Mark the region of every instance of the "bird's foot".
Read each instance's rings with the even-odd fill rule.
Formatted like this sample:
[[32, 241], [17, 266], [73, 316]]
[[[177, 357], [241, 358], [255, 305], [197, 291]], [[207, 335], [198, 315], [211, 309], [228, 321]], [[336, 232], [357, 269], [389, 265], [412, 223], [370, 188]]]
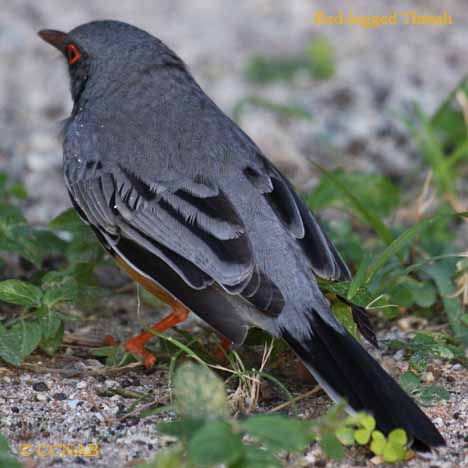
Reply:
[[[142, 359], [144, 364], [145, 368], [150, 368], [154, 366], [157, 360], [155, 355], [148, 351], [144, 349], [144, 345], [147, 341], [142, 340], [140, 335], [128, 339], [124, 344], [124, 347], [126, 351]], [[121, 343], [110, 335], [106, 335], [103, 340], [105, 346], [117, 346]]]
[[119, 345], [119, 341], [114, 338], [114, 337], [110, 335], [106, 335], [103, 339], [103, 344], [106, 346], [115, 346]]
[[124, 347], [128, 352], [141, 358], [143, 361], [145, 368], [150, 368], [154, 366], [157, 360], [155, 355], [148, 351], [144, 347], [144, 343], [139, 335], [134, 337], [129, 339], [125, 342]]

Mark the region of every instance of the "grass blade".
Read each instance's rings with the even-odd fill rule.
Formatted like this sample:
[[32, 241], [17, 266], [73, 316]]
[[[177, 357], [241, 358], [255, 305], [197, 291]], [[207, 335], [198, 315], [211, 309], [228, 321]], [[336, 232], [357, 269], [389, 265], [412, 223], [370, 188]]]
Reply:
[[368, 271], [368, 274], [366, 283], [370, 283], [370, 282], [378, 271], [383, 267], [392, 256], [397, 254], [420, 233], [429, 226], [443, 218], [455, 216], [468, 217], [468, 212], [460, 212], [462, 213], [457, 213], [438, 215], [425, 219], [419, 222], [406, 230], [391, 243], [371, 264]]
[[390, 245], [393, 240], [393, 236], [391, 232], [388, 228], [372, 211], [368, 210], [362, 202], [332, 173], [328, 171], [317, 163], [313, 162], [313, 163], [325, 176], [329, 178], [338, 189], [346, 195], [350, 202], [362, 217], [377, 234], [385, 244]]
[[359, 265], [358, 269], [351, 282], [348, 289], [346, 298], [350, 301], [355, 295], [361, 286], [363, 286], [366, 281], [367, 272], [371, 261], [371, 255], [367, 252], [363, 257]]

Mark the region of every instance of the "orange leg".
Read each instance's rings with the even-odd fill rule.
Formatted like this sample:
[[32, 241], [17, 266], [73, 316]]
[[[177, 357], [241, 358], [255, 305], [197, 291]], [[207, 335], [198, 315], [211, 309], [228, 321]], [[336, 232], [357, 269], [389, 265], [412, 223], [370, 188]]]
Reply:
[[[186, 320], [189, 314], [189, 310], [180, 302], [164, 290], [160, 288], [154, 283], [131, 268], [126, 262], [119, 258], [114, 258], [121, 268], [125, 270], [130, 277], [139, 283], [147, 290], [167, 304], [172, 307], [172, 313], [150, 328], [158, 333], [162, 333], [172, 327]], [[138, 335], [129, 339], [125, 343], [125, 349], [133, 354], [138, 355], [143, 358], [144, 364], [146, 368], [152, 367], [156, 361], [156, 357], [152, 354], [144, 349], [144, 345], [156, 335], [148, 331], [144, 331]]]
[[[144, 345], [155, 336], [154, 334], [149, 331], [144, 331], [138, 335], [129, 339], [125, 343], [125, 350], [142, 357], [146, 368], [152, 367], [156, 361], [156, 357], [151, 353], [144, 349]], [[186, 320], [189, 313], [188, 309], [183, 306], [179, 306], [174, 307], [172, 313], [150, 328], [158, 333], [162, 333], [172, 327]]]

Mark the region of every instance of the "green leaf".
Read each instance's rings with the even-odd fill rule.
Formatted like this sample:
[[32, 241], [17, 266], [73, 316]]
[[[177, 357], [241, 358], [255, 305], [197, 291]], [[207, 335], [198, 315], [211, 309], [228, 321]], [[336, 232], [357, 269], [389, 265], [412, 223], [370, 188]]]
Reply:
[[207, 420], [226, 417], [230, 414], [223, 382], [219, 377], [206, 367], [190, 362], [181, 365], [177, 370], [174, 379], [174, 390], [175, 403], [179, 414], [184, 417], [197, 420]]
[[258, 83], [266, 83], [281, 80], [291, 80], [298, 71], [307, 67], [307, 59], [303, 57], [272, 58], [257, 56], [251, 59], [246, 68], [246, 75], [249, 80]]
[[43, 257], [52, 255], [50, 253], [64, 253], [67, 246], [67, 242], [62, 239], [52, 232], [47, 230], [36, 230], [33, 235], [35, 241], [41, 248], [41, 252]]
[[399, 382], [402, 387], [406, 392], [411, 394], [414, 391], [420, 386], [420, 378], [412, 372], [407, 371], [409, 372], [402, 373], [399, 378]]
[[415, 238], [419, 234], [424, 230], [441, 219], [441, 215], [435, 215], [435, 216], [425, 219], [419, 222], [406, 230], [390, 243], [386, 249], [378, 256], [374, 260], [371, 264], [368, 272], [367, 283], [370, 283], [374, 276], [393, 256], [397, 254]]
[[278, 415], [255, 415], [242, 422], [241, 427], [245, 431], [251, 436], [263, 443], [271, 450], [276, 452], [282, 450], [290, 452], [299, 451], [304, 449], [315, 439], [309, 423], [288, 418]]
[[330, 42], [326, 37], [323, 36], [313, 39], [305, 50], [310, 62], [310, 68], [312, 75], [319, 79], [329, 79], [335, 74], [335, 65], [333, 49]]
[[148, 463], [141, 465], [137, 465], [137, 468], [189, 468], [187, 464], [183, 459], [181, 451], [179, 447], [168, 449], [159, 450], [154, 460]]
[[157, 430], [162, 433], [168, 435], [179, 438], [189, 439], [198, 431], [202, 428], [206, 421], [201, 420], [187, 419], [181, 420], [161, 423], [157, 425]]
[[460, 104], [456, 100], [456, 95], [457, 91], [461, 90], [468, 94], [468, 79], [465, 75], [438, 108], [430, 120], [430, 126], [439, 141], [443, 147], [447, 147], [458, 148], [466, 142], [467, 130], [465, 121]]
[[354, 438], [358, 444], [362, 445], [366, 445], [370, 441], [371, 431], [367, 429], [359, 429], [354, 432]]
[[360, 418], [359, 421], [362, 426], [369, 431], [373, 431], [376, 427], [376, 423], [375, 418], [367, 414], [363, 414]]
[[346, 296], [347, 300], [351, 301], [358, 291], [364, 284], [366, 280], [368, 267], [369, 267], [372, 257], [370, 253], [365, 253], [361, 260], [357, 271], [349, 285], [348, 292], [347, 290]]
[[7, 173], [4, 171], [0, 171], [0, 197], [3, 197], [8, 177]]
[[221, 464], [229, 465], [239, 459], [244, 455], [244, 449], [240, 435], [233, 432], [230, 424], [224, 421], [213, 421], [208, 423], [195, 433], [188, 444], [187, 451], [188, 457], [191, 463], [197, 467], [209, 467]]
[[404, 446], [408, 443], [407, 436], [405, 430], [401, 429], [393, 429], [388, 435], [388, 441], [393, 444], [398, 445]]
[[372, 434], [372, 441], [370, 446], [370, 450], [376, 455], [382, 455], [384, 451], [384, 449], [386, 445], [386, 439], [383, 433], [379, 431], [373, 431]]
[[[339, 296], [346, 297], [349, 286], [350, 283], [344, 282], [333, 282], [317, 278], [319, 286], [322, 291], [332, 293]], [[365, 287], [360, 287], [357, 291], [353, 296], [352, 301], [353, 304], [359, 305], [365, 308], [372, 301], [373, 297], [369, 290]]]
[[420, 393], [419, 397], [423, 405], [428, 406], [438, 403], [439, 401], [450, 400], [450, 394], [445, 388], [438, 386], [426, 386], [428, 387], [423, 387]]
[[354, 431], [350, 427], [342, 426], [335, 430], [335, 434], [342, 445], [348, 446], [353, 445], [354, 441]]
[[29, 321], [30, 322], [22, 321], [15, 323], [10, 329], [0, 328], [0, 357], [6, 362], [15, 366], [19, 366], [25, 358], [35, 350], [41, 340], [42, 334], [41, 326], [37, 322]]
[[294, 118], [308, 121], [312, 120], [312, 114], [301, 107], [282, 104], [257, 96], [249, 96], [239, 100], [234, 107], [232, 112], [233, 120], [239, 123], [243, 114], [248, 107], [254, 107], [264, 109], [270, 112], [272, 112], [286, 118]]
[[458, 298], [454, 296], [456, 289], [452, 278], [454, 274], [454, 269], [449, 262], [440, 262], [440, 263], [427, 266], [424, 270], [434, 281], [441, 296], [447, 318], [456, 338], [460, 340], [465, 346], [468, 346], [468, 328], [463, 322], [463, 316], [465, 312]]
[[63, 322], [59, 318], [59, 323], [57, 328], [54, 334], [47, 333], [47, 336], [43, 337], [40, 343], [40, 348], [50, 356], [52, 356], [57, 352], [59, 348], [62, 343], [64, 334], [64, 326]]
[[98, 242], [93, 233], [89, 231], [82, 237], [74, 239], [66, 249], [66, 255], [68, 260], [71, 264], [84, 263], [97, 263], [103, 255], [104, 251], [102, 247]]
[[383, 457], [384, 461], [391, 463], [404, 460], [405, 454], [405, 448], [399, 445], [396, 445], [391, 443], [387, 443], [384, 448], [383, 451]]
[[[312, 163], [327, 177], [329, 181], [333, 183], [334, 187], [342, 193], [345, 205], [350, 207], [371, 227], [386, 244], [390, 244], [393, 239], [393, 235], [385, 224], [381, 221], [380, 217], [370, 206], [371, 197], [364, 199], [355, 194], [355, 190], [359, 190], [359, 186], [353, 184], [349, 186], [349, 181], [343, 180], [338, 174], [344, 173], [341, 171], [328, 171], [316, 163]], [[314, 210], [314, 203], [315, 191], [309, 198], [309, 204]], [[353, 192], [352, 190], [348, 187], [353, 187]]]
[[36, 307], [40, 305], [42, 297], [42, 290], [38, 287], [30, 283], [13, 279], [0, 282], [0, 300], [6, 302], [27, 307]]
[[47, 307], [47, 308], [52, 309], [61, 303], [73, 302], [77, 300], [78, 293], [77, 286], [69, 284], [66, 286], [47, 290], [44, 295], [43, 302]]
[[22, 468], [25, 466], [17, 460], [13, 455], [7, 454], [0, 454], [0, 466], [3, 468]]
[[[9, 442], [3, 434], [0, 434], [0, 453], [9, 452], [10, 450]], [[0, 189], [1, 187], [1, 178], [2, 174], [0, 171]]]
[[26, 226], [26, 220], [21, 210], [17, 207], [10, 204], [0, 203], [0, 232], [4, 235], [10, 233], [11, 229], [20, 226]]
[[409, 361], [409, 364], [411, 368], [418, 372], [423, 372], [427, 367], [428, 362], [427, 359], [427, 354], [422, 352], [415, 352], [411, 357]]
[[60, 230], [73, 232], [82, 231], [86, 226], [83, 222], [79, 217], [77, 213], [73, 208], [69, 208], [58, 215], [53, 220], [49, 222], [49, 228], [53, 230]]
[[266, 450], [261, 449], [251, 445], [245, 445], [244, 448], [244, 453], [243, 457], [233, 464], [231, 464], [229, 468], [280, 468], [283, 466], [278, 459], [270, 452]]
[[1, 219], [4, 209], [0, 209], [0, 251], [12, 252], [17, 254], [34, 264], [34, 265], [39, 268], [44, 254], [44, 250], [31, 227], [26, 225], [26, 221], [22, 216], [21, 211], [13, 216], [5, 216]]
[[46, 307], [42, 307], [38, 312], [38, 324], [41, 326], [43, 338], [47, 339], [52, 337], [56, 335], [59, 329], [62, 322], [60, 318], [55, 312], [51, 310]]
[[427, 308], [433, 305], [436, 300], [436, 291], [433, 285], [429, 282], [420, 282], [411, 277], [402, 275], [397, 278], [394, 285], [388, 288], [387, 292], [391, 298], [391, 302], [402, 307], [410, 307], [415, 304], [419, 305], [421, 307]]
[[8, 192], [9, 190], [10, 195], [20, 200], [24, 200], [28, 197], [28, 193], [23, 183], [15, 183], [14, 184], [10, 186]]
[[333, 312], [337, 317], [345, 326], [350, 333], [356, 340], [360, 341], [357, 325], [354, 320], [351, 307], [344, 303], [340, 301], [334, 301], [331, 306]]
[[325, 433], [319, 441], [319, 443], [322, 449], [329, 458], [337, 460], [340, 460], [344, 458], [344, 450], [337, 437], [332, 433]]

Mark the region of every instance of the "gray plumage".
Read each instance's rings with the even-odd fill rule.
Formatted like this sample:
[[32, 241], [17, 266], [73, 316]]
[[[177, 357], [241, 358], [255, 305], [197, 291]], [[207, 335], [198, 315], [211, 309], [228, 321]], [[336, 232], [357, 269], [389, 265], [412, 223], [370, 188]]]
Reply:
[[[309, 210], [280, 172], [269, 162], [250, 138], [216, 106], [195, 81], [180, 58], [156, 38], [130, 25], [113, 21], [99, 21], [80, 26], [67, 34], [66, 40], [76, 45], [82, 53], [81, 61], [69, 67], [74, 108], [64, 130], [64, 173], [72, 201], [84, 219], [88, 221], [111, 254], [118, 256], [171, 293], [205, 321], [234, 342], [241, 344], [250, 326], [259, 326], [275, 336], [285, 338], [331, 395], [347, 397], [351, 407], [368, 409], [377, 415], [380, 426], [386, 431], [401, 425], [425, 445], [439, 445], [440, 436], [427, 418], [354, 340], [331, 312], [329, 305], [317, 285], [316, 276], [334, 280], [350, 280], [348, 268]], [[369, 371], [358, 379], [380, 381], [380, 397], [353, 380], [361, 365]], [[406, 414], [395, 417], [381, 411], [382, 403], [391, 398], [407, 408]], [[345, 370], [340, 363], [342, 359], [350, 362]]]

